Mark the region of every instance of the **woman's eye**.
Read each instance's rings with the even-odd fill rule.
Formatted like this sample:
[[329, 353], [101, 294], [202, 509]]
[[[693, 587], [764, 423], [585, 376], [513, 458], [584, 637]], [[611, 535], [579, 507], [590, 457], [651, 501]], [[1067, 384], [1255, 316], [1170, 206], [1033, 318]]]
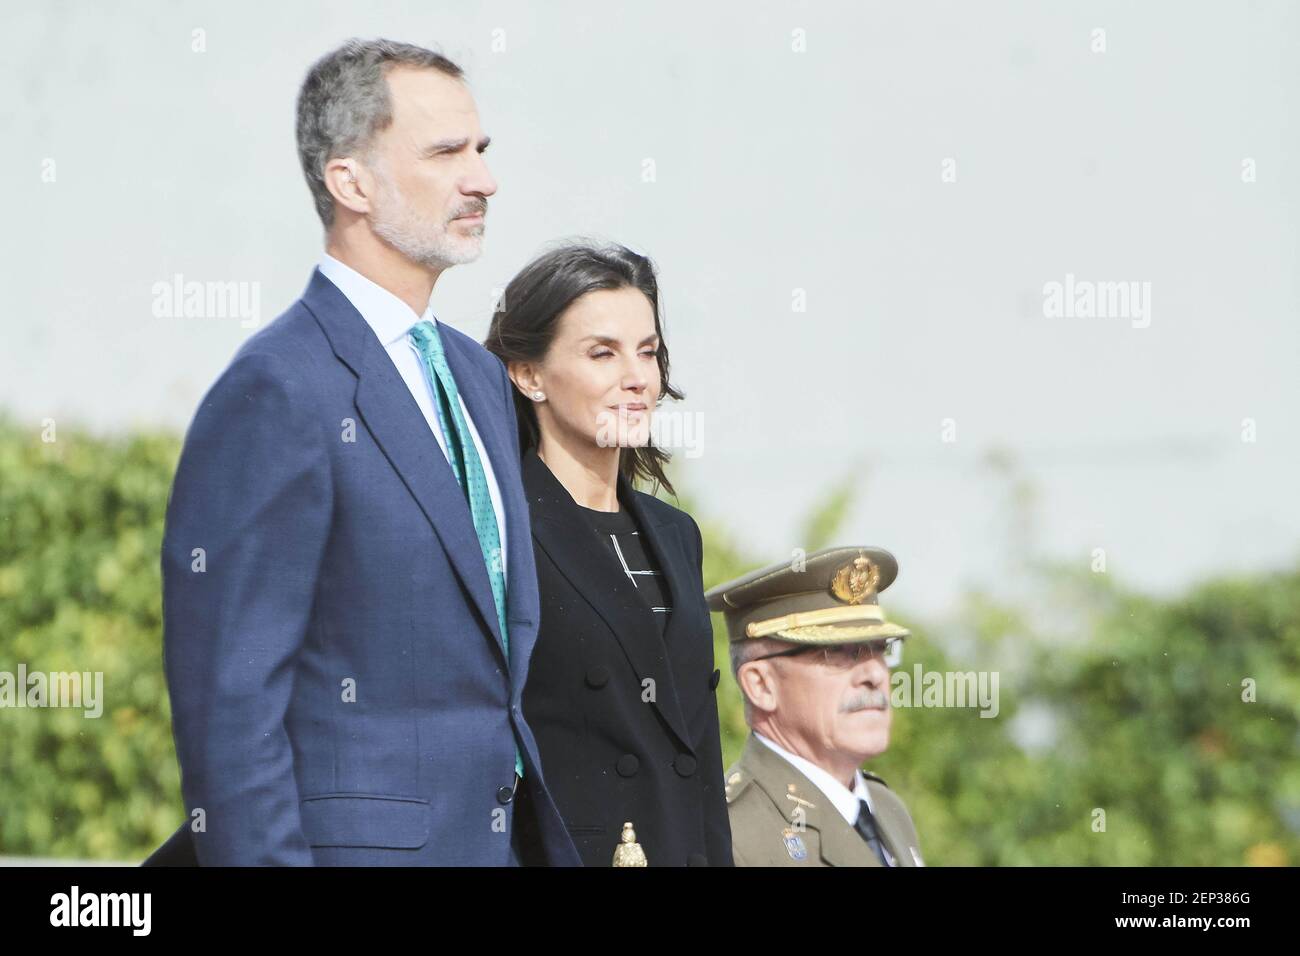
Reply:
[[597, 352], [593, 352], [592, 355], [593, 358], [600, 358], [607, 357], [613, 354], [611, 351], [607, 350]]

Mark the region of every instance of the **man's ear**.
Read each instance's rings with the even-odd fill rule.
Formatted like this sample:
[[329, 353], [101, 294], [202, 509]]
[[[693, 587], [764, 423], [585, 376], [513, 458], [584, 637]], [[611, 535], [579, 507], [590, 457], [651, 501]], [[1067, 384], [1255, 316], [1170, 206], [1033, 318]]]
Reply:
[[348, 157], [335, 157], [327, 162], [324, 172], [324, 183], [337, 204], [361, 216], [370, 212], [375, 185], [374, 175], [352, 158]]
[[516, 387], [525, 397], [531, 399], [533, 391], [543, 390], [540, 373], [535, 364], [528, 362], [512, 361], [507, 364], [507, 373]]
[[778, 696], [772, 668], [768, 661], [750, 661], [741, 666], [735, 677], [742, 694], [755, 709], [766, 712], [776, 711]]

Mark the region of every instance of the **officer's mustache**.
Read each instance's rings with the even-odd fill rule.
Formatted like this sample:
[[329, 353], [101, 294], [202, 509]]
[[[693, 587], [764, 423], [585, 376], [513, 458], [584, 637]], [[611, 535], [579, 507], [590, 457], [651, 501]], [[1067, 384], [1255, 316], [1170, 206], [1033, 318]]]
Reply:
[[843, 701], [840, 708], [841, 712], [850, 713], [868, 709], [888, 710], [889, 706], [889, 696], [883, 689], [874, 689], [866, 688], [854, 693]]

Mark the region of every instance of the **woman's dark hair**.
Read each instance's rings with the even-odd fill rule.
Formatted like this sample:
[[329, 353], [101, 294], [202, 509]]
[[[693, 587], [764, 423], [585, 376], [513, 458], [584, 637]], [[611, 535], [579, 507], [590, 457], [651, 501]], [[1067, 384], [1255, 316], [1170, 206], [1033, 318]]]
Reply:
[[[562, 313], [580, 297], [592, 291], [636, 288], [650, 301], [659, 342], [656, 356], [661, 382], [661, 395], [680, 400], [685, 396], [670, 384], [668, 350], [662, 334], [657, 280], [652, 260], [617, 244], [604, 245], [583, 241], [570, 241], [537, 257], [525, 267], [507, 284], [501, 305], [492, 320], [484, 346], [508, 365], [511, 361], [541, 363], [555, 336]], [[671, 455], [649, 443], [640, 447], [625, 447], [620, 450], [620, 470], [633, 484], [640, 478], [663, 486], [672, 494], [676, 494], [664, 471]], [[512, 387], [517, 414], [521, 451], [525, 453], [539, 444], [540, 432], [534, 404]]]

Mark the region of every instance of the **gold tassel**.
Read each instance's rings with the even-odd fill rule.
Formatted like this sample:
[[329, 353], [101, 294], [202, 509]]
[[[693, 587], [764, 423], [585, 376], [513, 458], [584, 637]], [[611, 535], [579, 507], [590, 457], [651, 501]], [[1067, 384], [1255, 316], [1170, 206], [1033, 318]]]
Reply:
[[620, 843], [614, 851], [612, 866], [617, 867], [647, 867], [647, 860], [644, 852], [640, 844], [636, 842], [636, 835], [631, 821], [624, 823]]

